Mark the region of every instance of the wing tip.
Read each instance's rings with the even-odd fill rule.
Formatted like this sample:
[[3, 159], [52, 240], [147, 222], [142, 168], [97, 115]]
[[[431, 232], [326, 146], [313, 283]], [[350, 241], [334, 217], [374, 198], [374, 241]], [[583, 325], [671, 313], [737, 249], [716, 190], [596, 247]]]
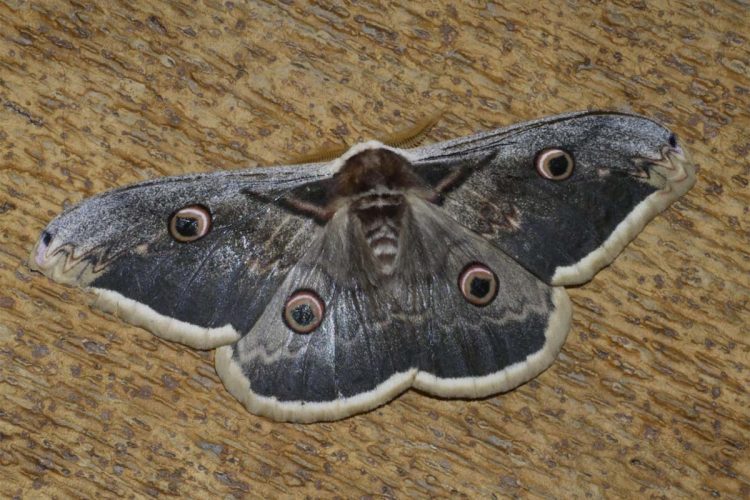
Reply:
[[72, 247], [64, 245], [53, 245], [50, 241], [45, 239], [45, 235], [50, 235], [45, 229], [35, 243], [26, 261], [26, 265], [30, 270], [41, 273], [56, 282], [71, 286], [84, 285], [92, 280], [95, 275], [91, 265], [87, 260], [75, 255]]

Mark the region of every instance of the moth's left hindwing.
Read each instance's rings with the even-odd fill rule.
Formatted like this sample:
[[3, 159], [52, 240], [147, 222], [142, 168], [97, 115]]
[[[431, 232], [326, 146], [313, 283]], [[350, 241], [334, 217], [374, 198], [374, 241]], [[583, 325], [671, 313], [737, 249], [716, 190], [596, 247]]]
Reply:
[[[111, 191], [85, 201], [62, 214], [48, 226], [32, 252], [30, 265], [58, 281], [89, 287], [98, 294], [97, 305], [162, 337], [202, 349], [211, 348], [234, 341], [255, 323], [291, 266], [295, 264], [319, 228], [310, 220], [280, 208], [274, 201], [278, 194], [306, 182], [328, 177], [328, 172], [321, 164], [299, 169], [261, 169], [159, 179]], [[203, 230], [207, 233], [191, 242], [190, 232]], [[186, 209], [184, 219], [177, 221], [180, 209]], [[186, 230], [187, 238], [177, 233], [179, 229]], [[183, 223], [184, 228], [174, 227], [174, 221]], [[205, 221], [193, 221], [199, 216], [207, 216]]]

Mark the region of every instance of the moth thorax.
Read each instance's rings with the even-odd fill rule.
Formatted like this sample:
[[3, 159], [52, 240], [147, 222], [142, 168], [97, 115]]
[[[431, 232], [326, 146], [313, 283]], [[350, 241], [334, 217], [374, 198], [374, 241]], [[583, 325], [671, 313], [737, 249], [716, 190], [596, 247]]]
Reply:
[[363, 195], [354, 200], [351, 206], [352, 212], [359, 221], [368, 247], [375, 262], [382, 273], [391, 274], [394, 270], [400, 247], [400, 237], [405, 209], [406, 200], [402, 194], [390, 192], [383, 192]]

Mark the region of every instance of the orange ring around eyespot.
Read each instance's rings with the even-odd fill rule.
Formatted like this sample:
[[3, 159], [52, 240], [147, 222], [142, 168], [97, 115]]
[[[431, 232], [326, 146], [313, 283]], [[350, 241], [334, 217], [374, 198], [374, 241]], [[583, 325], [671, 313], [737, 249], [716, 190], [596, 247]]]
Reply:
[[[304, 334], [310, 333], [319, 327], [323, 320], [325, 313], [325, 304], [318, 294], [311, 290], [298, 290], [291, 295], [287, 300], [285, 304], [282, 316], [285, 323], [291, 330], [297, 333]], [[315, 320], [308, 325], [301, 325], [292, 316], [293, 311], [299, 306], [306, 304], [311, 308]]]
[[[497, 277], [489, 267], [483, 264], [475, 262], [467, 265], [459, 275], [458, 285], [459, 289], [466, 300], [470, 303], [478, 307], [482, 307], [492, 303], [498, 292], [498, 281]], [[471, 280], [480, 274], [490, 281], [490, 289], [485, 297], [477, 297], [471, 293]]]
[[[568, 178], [572, 175], [574, 169], [575, 163], [572, 155], [563, 149], [555, 148], [547, 148], [538, 153], [535, 159], [535, 167], [540, 176], [550, 180], [564, 180]], [[568, 165], [567, 171], [559, 175], [554, 175], [549, 169], [549, 163], [551, 160], [563, 156], [567, 159]]]
[[[210, 211], [205, 207], [201, 205], [190, 205], [176, 211], [170, 216], [169, 223], [169, 231], [171, 236], [177, 241], [185, 243], [197, 241], [209, 233], [212, 227], [212, 217]], [[180, 234], [176, 226], [178, 218], [193, 219], [198, 222], [198, 231], [196, 235], [186, 236]]]

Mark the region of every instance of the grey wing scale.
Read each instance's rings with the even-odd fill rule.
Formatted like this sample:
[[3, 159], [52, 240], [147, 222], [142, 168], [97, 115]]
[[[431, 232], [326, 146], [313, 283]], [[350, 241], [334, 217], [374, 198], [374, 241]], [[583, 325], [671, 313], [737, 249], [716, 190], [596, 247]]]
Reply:
[[[430, 145], [405, 152], [417, 171], [428, 177], [450, 169], [469, 169], [468, 175], [445, 196], [444, 206], [450, 215], [466, 227], [490, 241], [544, 281], [558, 285], [572, 285], [587, 281], [600, 269], [610, 263], [653, 217], [688, 190], [696, 182], [692, 164], [672, 133], [660, 124], [641, 116], [614, 113], [588, 112], [556, 116], [451, 141]], [[542, 178], [534, 168], [535, 156], [548, 148], [561, 148], [571, 153], [575, 163], [572, 177], [559, 183]]]
[[[111, 191], [85, 201], [62, 214], [50, 224], [32, 252], [30, 267], [40, 270], [57, 281], [88, 287], [97, 294], [96, 305], [167, 339], [206, 349], [234, 341], [254, 323], [290, 267], [298, 260], [317, 228], [312, 221], [279, 208], [273, 200], [281, 193], [307, 182], [330, 177], [330, 170], [325, 165], [309, 165], [302, 168], [280, 168], [175, 177], [146, 182]], [[197, 203], [206, 206], [214, 216], [211, 231], [202, 239], [188, 244], [173, 240], [167, 229], [168, 221], [174, 210]]]
[[[404, 241], [409, 242], [399, 255], [399, 280], [378, 279], [346, 214], [337, 214], [302, 260], [292, 269], [254, 327], [236, 343], [218, 349], [215, 367], [228, 389], [254, 413], [266, 415], [278, 420], [312, 421], [337, 419], [376, 407], [412, 386], [442, 397], [479, 397], [511, 389], [540, 373], [553, 361], [570, 327], [570, 305], [564, 289], [545, 285], [495, 248], [445, 216], [441, 209], [412, 197]], [[330, 306], [319, 329], [305, 336], [292, 332], [281, 319], [285, 300], [298, 288], [314, 289]], [[498, 295], [490, 305], [480, 308], [465, 301], [456, 285], [461, 269], [473, 261], [482, 261], [495, 271], [499, 284]]]

